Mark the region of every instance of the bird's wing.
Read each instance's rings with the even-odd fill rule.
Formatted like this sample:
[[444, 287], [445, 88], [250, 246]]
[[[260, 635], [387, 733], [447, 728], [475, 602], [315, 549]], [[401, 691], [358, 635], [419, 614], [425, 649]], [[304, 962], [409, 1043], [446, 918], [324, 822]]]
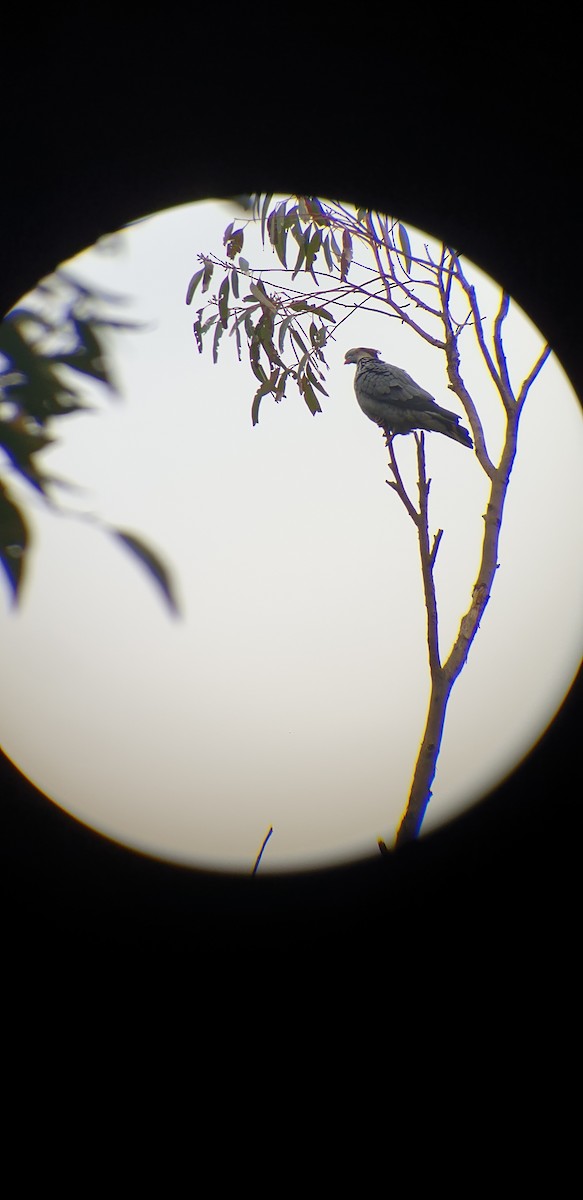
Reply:
[[362, 376], [362, 383], [366, 395], [379, 402], [394, 403], [416, 412], [437, 412], [459, 421], [458, 415], [438, 405], [433, 397], [416, 383], [408, 373], [401, 368], [381, 361], [368, 362]]

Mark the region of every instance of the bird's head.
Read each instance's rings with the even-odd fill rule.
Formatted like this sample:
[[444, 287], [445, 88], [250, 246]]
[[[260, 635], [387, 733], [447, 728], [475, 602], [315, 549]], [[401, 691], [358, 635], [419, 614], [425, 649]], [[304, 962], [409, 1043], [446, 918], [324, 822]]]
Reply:
[[345, 355], [345, 365], [352, 364], [357, 364], [363, 359], [379, 359], [380, 352], [375, 349], [367, 347], [357, 347], [347, 351]]

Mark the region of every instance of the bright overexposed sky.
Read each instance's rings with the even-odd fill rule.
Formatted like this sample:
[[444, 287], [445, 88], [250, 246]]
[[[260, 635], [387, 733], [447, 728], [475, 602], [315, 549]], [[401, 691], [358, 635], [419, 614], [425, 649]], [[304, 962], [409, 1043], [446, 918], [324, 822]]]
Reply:
[[[249, 415], [257, 382], [226, 333], [215, 366], [209, 344], [199, 356], [191, 329], [200, 298], [187, 308], [184, 297], [200, 251], [222, 253], [222, 231], [237, 212], [225, 201], [176, 208], [138, 223], [67, 264], [70, 275], [129, 297], [122, 316], [146, 322], [146, 329], [110, 335], [111, 363], [121, 396], [113, 400], [97, 385], [81, 385], [97, 411], [57, 422], [57, 444], [42, 454], [43, 467], [78, 485], [60, 496], [61, 516], [27, 495], [34, 545], [20, 605], [13, 610], [5, 587], [0, 593], [4, 683], [0, 698], [0, 740], [7, 755], [53, 800], [88, 825], [135, 848], [197, 866], [249, 872], [270, 825], [274, 828], [260, 870], [303, 869], [375, 853], [379, 835], [390, 844], [403, 812], [425, 720], [429, 684], [424, 611], [415, 529], [390, 487], [383, 435], [359, 410], [353, 392], [354, 368], [342, 365], [346, 349], [363, 344], [378, 347], [384, 359], [402, 366], [445, 407], [456, 408], [441, 355], [393, 319], [362, 311], [343, 324], [325, 354], [330, 367], [321, 414], [313, 417], [292, 387], [281, 406], [265, 397], [257, 428]], [[552, 355], [533, 386], [524, 409], [492, 596], [469, 659], [452, 695], [424, 834], [478, 799], [520, 761], [549, 724], [576, 673], [582, 652], [583, 563], [572, 547], [581, 545], [582, 411], [558, 360]], [[473, 454], [452, 440], [431, 433], [426, 437], [432, 529], [444, 528], [436, 569], [443, 658], [468, 607], [479, 558], [487, 482]], [[173, 618], [151, 578], [122, 546], [82, 513], [137, 534], [161, 555], [173, 574], [182, 615]], [[498, 400], [476, 358], [469, 328], [463, 377], [476, 398], [495, 458], [502, 429]], [[512, 383], [519, 385], [538, 355], [543, 339], [516, 308], [507, 320], [506, 347]], [[247, 235], [245, 254], [252, 266], [277, 264], [256, 231]], [[499, 290], [475, 269], [482, 314], [495, 315]], [[414, 493], [414, 441], [400, 438], [396, 448]]]

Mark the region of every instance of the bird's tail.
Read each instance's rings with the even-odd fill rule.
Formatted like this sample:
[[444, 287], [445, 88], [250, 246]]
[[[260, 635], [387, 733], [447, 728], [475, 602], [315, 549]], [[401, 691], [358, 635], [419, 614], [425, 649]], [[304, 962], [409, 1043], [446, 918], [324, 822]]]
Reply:
[[458, 424], [458, 419], [455, 415], [451, 419], [442, 417], [438, 415], [431, 414], [425, 416], [424, 423], [424, 427], [446, 435], [468, 448], [473, 449], [473, 442], [469, 433], [464, 426]]

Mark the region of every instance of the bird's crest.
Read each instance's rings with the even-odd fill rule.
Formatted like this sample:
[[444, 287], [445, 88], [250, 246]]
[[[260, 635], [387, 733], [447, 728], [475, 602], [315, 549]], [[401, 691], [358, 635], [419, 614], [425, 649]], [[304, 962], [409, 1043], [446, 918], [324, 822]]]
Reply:
[[345, 355], [345, 365], [356, 363], [365, 358], [371, 358], [378, 359], [381, 351], [368, 347], [356, 347], [347, 351]]

